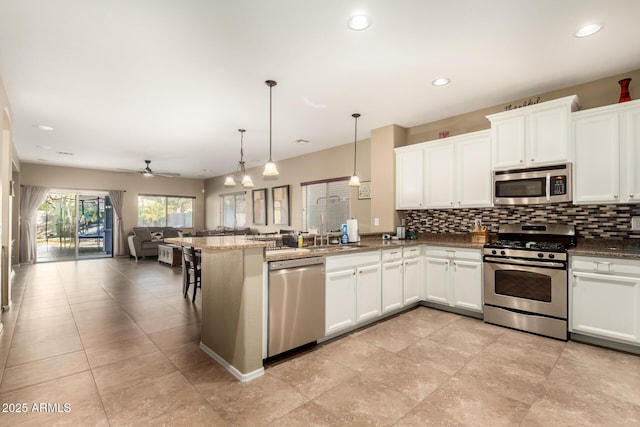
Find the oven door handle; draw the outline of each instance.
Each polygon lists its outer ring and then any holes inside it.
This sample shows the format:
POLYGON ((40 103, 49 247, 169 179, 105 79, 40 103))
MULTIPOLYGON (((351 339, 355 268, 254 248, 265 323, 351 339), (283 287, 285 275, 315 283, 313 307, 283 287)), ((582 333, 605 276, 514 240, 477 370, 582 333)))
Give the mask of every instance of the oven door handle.
POLYGON ((547 202, 550 202, 551 200, 551 184, 550 186, 551 180, 550 181, 551 176, 550 173, 547 173, 546 176, 546 198, 547 202))
POLYGON ((484 261, 488 262, 506 264, 516 265, 531 266, 542 267, 563 268, 566 266, 562 263, 554 262, 544 262, 529 260, 513 260, 506 258, 485 257, 484 261))

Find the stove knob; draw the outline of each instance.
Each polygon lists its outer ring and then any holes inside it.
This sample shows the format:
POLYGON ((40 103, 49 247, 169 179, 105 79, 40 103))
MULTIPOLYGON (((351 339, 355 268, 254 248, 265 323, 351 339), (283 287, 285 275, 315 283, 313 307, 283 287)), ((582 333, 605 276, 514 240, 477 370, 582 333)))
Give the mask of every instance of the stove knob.
POLYGON ((499 253, 504 256, 505 254, 506 256, 506 252, 503 250, 499 253))
POLYGON ((542 253, 538 253, 538 257, 541 258, 545 257, 544 256, 544 254, 542 253))
POLYGON ((554 254, 550 254, 547 256, 551 259, 554 259, 555 257, 555 255, 554 254))
POLYGON ((496 256, 497 252, 496 250, 492 250, 491 252, 494 256, 495 254, 496 256))

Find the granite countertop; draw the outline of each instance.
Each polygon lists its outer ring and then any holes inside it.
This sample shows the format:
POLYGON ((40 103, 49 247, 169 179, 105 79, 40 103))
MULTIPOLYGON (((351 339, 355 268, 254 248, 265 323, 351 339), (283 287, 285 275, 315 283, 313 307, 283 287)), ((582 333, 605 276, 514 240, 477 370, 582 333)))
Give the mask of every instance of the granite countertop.
POLYGON ((579 239, 575 248, 569 250, 569 255, 595 256, 606 257, 615 257, 635 259, 640 260, 640 241, 631 240, 627 239, 623 240, 609 239, 579 239))
POLYGON ((185 237, 169 238, 165 239, 165 242, 181 246, 188 246, 207 251, 219 251, 250 248, 263 248, 267 246, 266 242, 257 240, 248 239, 244 236, 208 236, 204 237, 185 237))
POLYGON ((399 247, 406 247, 427 244, 425 245, 469 248, 481 249, 485 245, 482 243, 472 243, 470 235, 465 234, 441 233, 421 235, 416 239, 396 240, 383 240, 380 238, 363 238, 361 242, 344 245, 307 246, 302 248, 288 248, 266 251, 265 256, 265 261, 280 261, 289 259, 304 258, 318 256, 328 256, 342 254, 354 253, 399 247))

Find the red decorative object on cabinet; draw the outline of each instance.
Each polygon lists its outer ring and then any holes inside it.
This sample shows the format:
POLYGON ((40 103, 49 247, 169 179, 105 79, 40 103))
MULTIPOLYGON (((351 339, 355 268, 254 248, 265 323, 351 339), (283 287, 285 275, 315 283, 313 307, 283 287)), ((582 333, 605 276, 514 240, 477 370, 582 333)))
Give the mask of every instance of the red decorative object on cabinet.
POLYGON ((629 84, 631 80, 631 78, 626 78, 621 80, 617 83, 619 83, 621 87, 621 91, 619 101, 619 103, 626 102, 631 100, 629 89, 629 84))

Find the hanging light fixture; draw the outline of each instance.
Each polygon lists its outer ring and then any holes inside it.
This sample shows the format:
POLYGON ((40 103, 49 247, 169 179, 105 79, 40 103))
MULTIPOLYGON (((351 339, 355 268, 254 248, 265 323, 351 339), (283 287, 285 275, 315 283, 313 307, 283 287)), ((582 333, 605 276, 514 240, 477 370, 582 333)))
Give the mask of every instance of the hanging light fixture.
POLYGON ((269 97, 270 101, 269 114, 269 160, 265 167, 263 172, 263 176, 275 176, 280 175, 275 164, 272 160, 272 90, 273 86, 277 85, 277 82, 272 80, 268 80, 264 82, 269 86, 269 97))
POLYGON ((240 180, 240 183, 243 187, 248 188, 255 187, 251 178, 246 172, 245 167, 245 163, 243 160, 243 135, 246 130, 240 128, 239 130, 241 137, 241 148, 240 152, 241 156, 240 161, 235 174, 234 175, 230 175, 225 178, 224 186, 231 187, 236 185, 236 179, 240 180))
POLYGON ((360 180, 356 172, 357 149, 357 119, 361 116, 358 112, 351 115, 355 120, 354 146, 354 167, 353 176, 351 176, 350 180, 348 185, 354 187, 360 187, 360 180))

